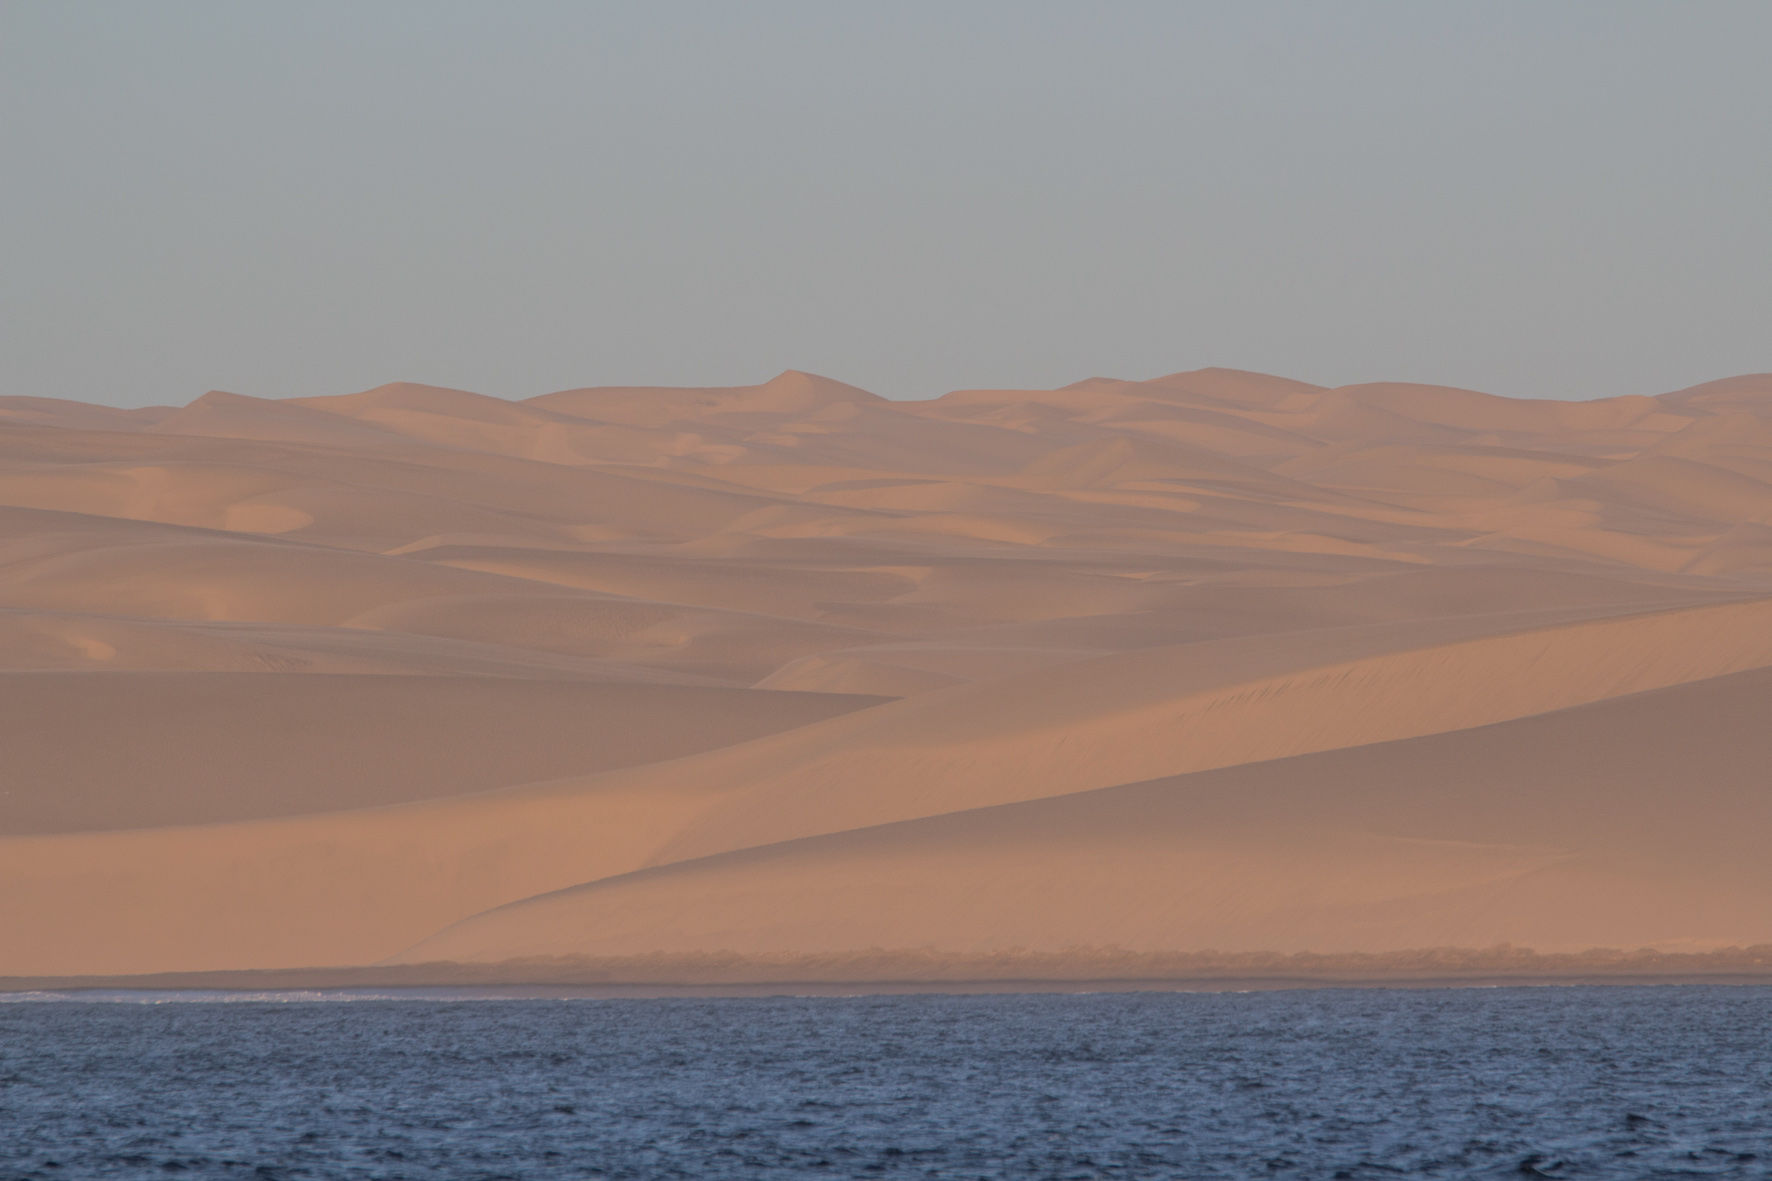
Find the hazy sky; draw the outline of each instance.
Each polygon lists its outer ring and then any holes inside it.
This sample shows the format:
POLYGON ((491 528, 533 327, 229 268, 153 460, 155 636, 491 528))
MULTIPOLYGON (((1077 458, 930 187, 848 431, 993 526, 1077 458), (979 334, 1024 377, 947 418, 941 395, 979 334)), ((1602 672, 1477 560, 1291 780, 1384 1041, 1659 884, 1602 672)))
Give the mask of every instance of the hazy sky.
POLYGON ((1058 385, 1093 375, 1143 377, 1210 364, 1252 368, 1327 383, 1399 378, 1569 398, 1655 392, 1772 365, 1772 3, 1672 3, 875 3, 177 3, 0 2, 0 392, 133 404, 186 401, 212 387, 265 396, 344 392, 405 378, 518 397, 576 385, 745 383, 801 367, 900 397, 975 385, 1058 385))

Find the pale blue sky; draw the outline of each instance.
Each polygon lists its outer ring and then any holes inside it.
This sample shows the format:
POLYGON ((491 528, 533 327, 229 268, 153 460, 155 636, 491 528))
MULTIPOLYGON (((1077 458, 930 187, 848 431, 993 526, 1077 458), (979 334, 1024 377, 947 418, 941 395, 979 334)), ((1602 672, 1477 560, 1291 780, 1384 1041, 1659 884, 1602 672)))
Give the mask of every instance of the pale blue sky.
POLYGON ((515 397, 595 383, 741 383, 802 367, 904 398, 975 385, 1058 385, 1093 375, 1141 377, 1217 363, 1330 383, 1403 378, 1543 397, 1655 392, 1772 365, 1772 3, 906 3, 211 3, 0 0, 0 391, 129 404, 185 401, 212 387, 268 396, 343 392, 406 378, 515 397))

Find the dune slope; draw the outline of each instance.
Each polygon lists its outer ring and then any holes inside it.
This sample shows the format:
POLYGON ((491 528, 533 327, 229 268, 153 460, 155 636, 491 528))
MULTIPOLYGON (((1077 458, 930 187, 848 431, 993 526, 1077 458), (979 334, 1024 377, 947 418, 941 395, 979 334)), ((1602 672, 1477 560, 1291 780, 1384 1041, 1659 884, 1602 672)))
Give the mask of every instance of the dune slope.
POLYGON ((750 956, 788 964, 844 955, 931 956, 1363 952, 1508 944, 1561 953, 1618 945, 1684 952, 1771 941, 1772 885, 1754 852, 1772 833, 1760 786, 1772 633, 1772 377, 1750 374, 1660 396, 1557 404, 1397 383, 1331 388, 1234 370, 1205 370, 1140 381, 1093 379, 1055 390, 970 390, 904 403, 794 370, 753 386, 581 388, 519 402, 413 383, 281 402, 213 391, 183 407, 132 411, 25 397, 0 400, 0 975, 116 974, 462 961, 522 979, 524 957, 750 956))
POLYGON ((403 962, 729 952, 778 960, 864 950, 985 956, 1011 951, 1072 955, 1085 965, 1092 950, 1384 952, 1445 945, 1484 948, 1507 942, 1555 953, 1606 947, 1692 951, 1772 942, 1772 867, 1762 845, 1772 814, 1762 770, 1772 758, 1772 670, 1758 670, 1487 726, 835 833, 638 871, 502 907, 453 926, 402 954, 403 962))

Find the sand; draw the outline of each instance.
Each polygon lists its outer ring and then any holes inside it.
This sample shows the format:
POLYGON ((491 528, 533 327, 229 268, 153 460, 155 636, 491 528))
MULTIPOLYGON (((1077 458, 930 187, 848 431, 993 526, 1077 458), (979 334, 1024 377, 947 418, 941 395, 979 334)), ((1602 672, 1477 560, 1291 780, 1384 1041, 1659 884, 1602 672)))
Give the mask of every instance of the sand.
POLYGON ((0 987, 50 978, 608 981, 676 986, 1139 979, 1405 979, 1759 973, 1772 937, 1772 795, 1772 375, 1748 375, 1665 395, 1562 404, 1402 383, 1330 388, 1240 371, 1208 370, 1140 382, 1095 378, 1056 390, 971 390, 905 403, 797 371, 751 387, 575 389, 520 402, 415 384, 281 402, 213 391, 185 406, 128 411, 49 399, 0 397, 0 987))

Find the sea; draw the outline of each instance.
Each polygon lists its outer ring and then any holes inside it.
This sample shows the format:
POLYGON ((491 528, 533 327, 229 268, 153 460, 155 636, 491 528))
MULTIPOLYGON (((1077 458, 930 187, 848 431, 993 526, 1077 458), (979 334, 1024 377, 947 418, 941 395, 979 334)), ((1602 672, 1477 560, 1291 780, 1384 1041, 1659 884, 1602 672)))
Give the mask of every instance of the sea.
POLYGON ((519 998, 440 992, 18 994, 0 1003, 0 1178, 456 1179, 653 1178, 1772 1178, 1772 987, 1612 986, 1047 995, 930 995, 689 999, 519 998))

